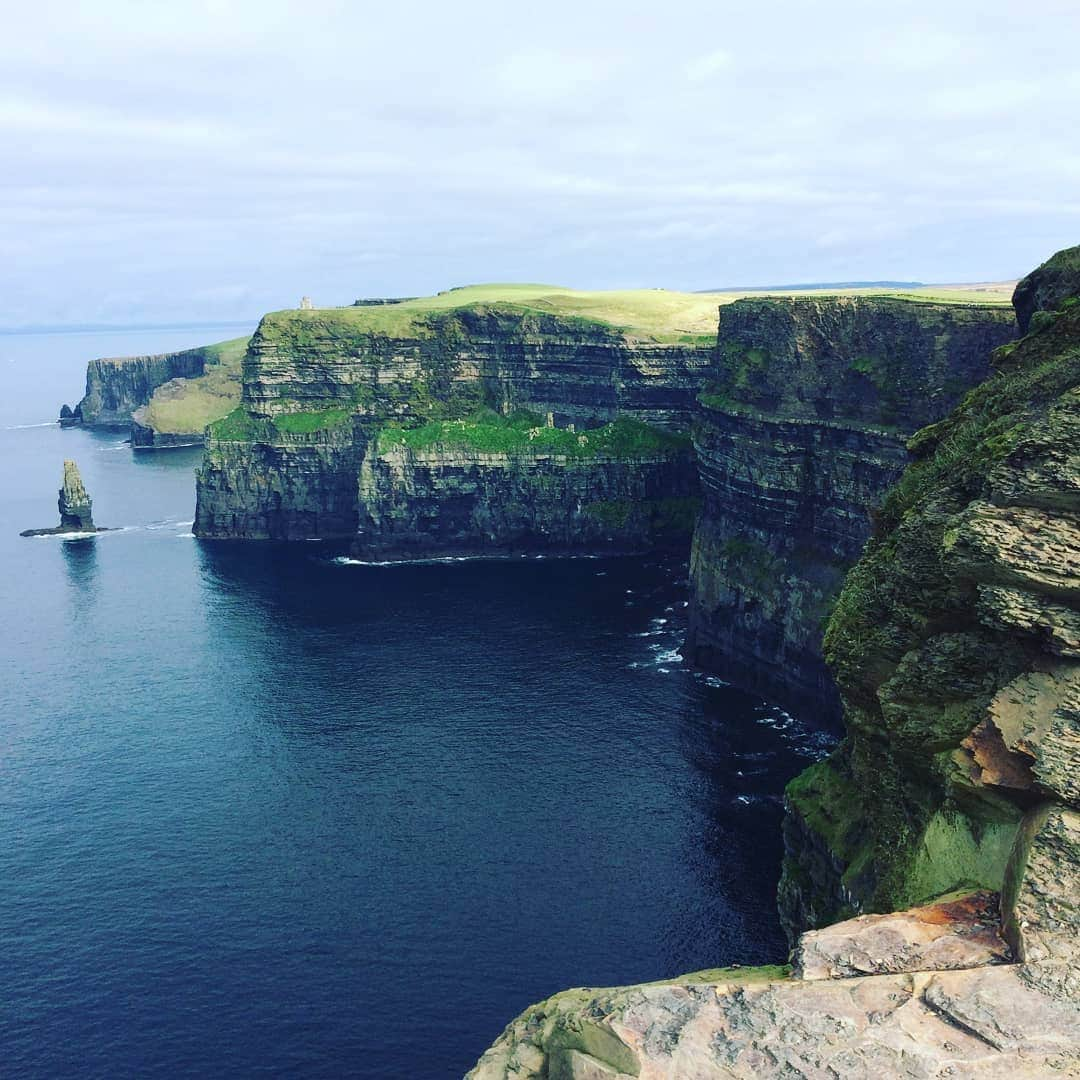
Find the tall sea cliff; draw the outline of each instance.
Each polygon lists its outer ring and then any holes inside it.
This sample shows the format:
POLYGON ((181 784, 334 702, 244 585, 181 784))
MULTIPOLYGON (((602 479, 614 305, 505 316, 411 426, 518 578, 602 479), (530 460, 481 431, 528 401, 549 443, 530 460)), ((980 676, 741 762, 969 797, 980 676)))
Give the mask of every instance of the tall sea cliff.
POLYGON ((689 656, 698 664, 797 709, 836 712, 836 692, 821 655, 822 629, 845 573, 858 556, 871 531, 871 515, 908 461, 905 441, 918 427, 943 417, 968 389, 987 377, 992 349, 1015 337, 1015 322, 1010 311, 975 306, 860 297, 742 299, 721 309, 715 372, 700 397, 694 439, 704 501, 692 548, 689 656))
POLYGON ((1080 1072, 1080 907, 1080 380, 1080 248, 1057 255, 1018 286, 1016 307, 1027 336, 995 349, 990 375, 947 418, 922 429, 908 443, 914 458, 875 516, 874 536, 848 576, 828 623, 824 653, 840 689, 847 735, 837 750, 789 785, 780 907, 794 946, 791 967, 724 968, 631 987, 567 990, 528 1010, 510 1024, 469 1075, 476 1080, 574 1078, 927 1077, 1067 1078, 1080 1072))

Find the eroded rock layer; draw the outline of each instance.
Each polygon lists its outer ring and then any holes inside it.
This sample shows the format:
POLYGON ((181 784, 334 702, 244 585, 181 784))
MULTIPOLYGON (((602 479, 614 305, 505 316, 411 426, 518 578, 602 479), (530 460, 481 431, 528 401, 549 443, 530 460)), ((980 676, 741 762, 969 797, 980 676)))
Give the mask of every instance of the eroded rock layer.
POLYGON ((871 532, 871 513, 908 462, 905 441, 918 427, 943 417, 962 395, 988 375, 990 353, 1016 334, 1012 313, 998 309, 870 297, 742 299, 721 310, 716 376, 701 396, 694 437, 704 500, 692 550, 689 654, 696 663, 802 711, 838 712, 835 689, 820 652, 823 626, 847 569, 854 563, 871 532))

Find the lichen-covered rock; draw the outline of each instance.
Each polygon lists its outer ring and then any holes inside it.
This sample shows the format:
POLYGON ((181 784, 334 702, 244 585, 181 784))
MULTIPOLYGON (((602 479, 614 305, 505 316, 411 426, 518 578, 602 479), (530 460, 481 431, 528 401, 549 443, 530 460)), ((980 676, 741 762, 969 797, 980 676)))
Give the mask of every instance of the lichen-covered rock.
POLYGON ((908 462, 905 439, 923 424, 942 418, 965 391, 988 375, 991 350, 1015 335, 1011 312, 993 308, 850 297, 742 299, 721 310, 716 372, 701 400, 694 434, 704 501, 692 548, 688 654, 697 664, 802 711, 837 712, 836 688, 821 655, 823 626, 847 569, 855 562, 871 531, 871 514, 908 462))
POLYGON ((915 435, 910 444, 918 459, 886 499, 865 555, 849 575, 826 633, 825 650, 843 699, 848 736, 835 755, 789 787, 781 907, 791 932, 856 911, 883 912, 916 904, 951 888, 972 887, 1002 890, 1020 823, 1031 806, 1047 798, 1072 804, 1076 796, 1077 707, 1080 667, 1075 661, 1080 613, 1080 475, 1077 471, 1077 390, 1080 383, 1080 305, 1064 305, 1060 314, 996 353, 996 371, 949 418, 915 435))
POLYGON ((1040 806, 1027 815, 1019 832, 1014 864, 1005 884, 1006 933, 1020 958, 1029 963, 1044 961, 1066 962, 1074 967, 1080 958, 1080 812, 1052 803, 1040 806))

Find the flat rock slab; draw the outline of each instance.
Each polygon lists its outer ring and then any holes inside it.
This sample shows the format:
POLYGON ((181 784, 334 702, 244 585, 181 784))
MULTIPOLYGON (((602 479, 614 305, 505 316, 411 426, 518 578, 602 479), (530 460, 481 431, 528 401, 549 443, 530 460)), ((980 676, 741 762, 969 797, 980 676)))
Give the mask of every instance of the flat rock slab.
POLYGON ((1074 996, 1041 984, 1021 965, 1002 965, 966 971, 885 975, 833 980, 659 984, 602 991, 569 991, 529 1010, 511 1024, 469 1075, 474 1080, 620 1080, 635 1076, 640 1080, 878 1080, 889 1077, 928 1080, 1059 1080, 1080 1076, 1080 1005, 1074 996))
POLYGON ((1002 936, 997 893, 978 892, 955 899, 890 914, 861 916, 801 935, 795 958, 796 975, 807 980, 844 978, 864 975, 973 968, 1010 961, 1009 949, 1002 936))

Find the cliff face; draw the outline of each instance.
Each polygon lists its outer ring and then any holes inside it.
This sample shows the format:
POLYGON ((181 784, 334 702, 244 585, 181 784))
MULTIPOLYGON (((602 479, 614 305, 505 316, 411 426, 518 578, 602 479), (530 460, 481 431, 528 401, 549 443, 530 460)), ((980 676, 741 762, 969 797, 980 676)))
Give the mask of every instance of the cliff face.
POLYGON ((842 580, 871 532, 871 513, 906 464, 905 439, 921 425, 939 418, 988 373, 990 351, 1015 336, 1012 313, 993 308, 856 297, 744 299, 722 308, 715 375, 700 398, 694 437, 704 500, 692 547, 689 655, 697 663, 790 706, 836 713, 836 693, 820 653, 824 622, 842 580))
POLYGON ((128 426, 135 410, 148 404, 156 388, 175 378, 193 378, 204 374, 207 357, 206 350, 199 348, 180 352, 156 355, 91 360, 87 368, 86 391, 75 411, 85 425, 128 426))
POLYGON ((412 321, 400 336, 374 332, 331 311, 285 312, 264 317, 244 362, 243 401, 254 416, 272 416, 280 412, 348 408, 376 417, 427 415, 433 402, 455 394, 476 404, 486 402, 501 410, 526 409, 542 414, 554 412, 556 422, 599 423, 628 412, 650 423, 686 429, 693 411, 694 397, 712 360, 712 338, 690 343, 663 343, 635 340, 613 327, 585 319, 528 312, 490 304, 427 315, 412 321))
POLYGON ((370 326, 341 311, 289 311, 264 317, 243 363, 243 407, 210 429, 207 455, 199 475, 195 532, 204 537, 291 538, 348 538, 360 555, 478 554, 525 550, 639 550, 677 535, 688 539, 697 484, 688 443, 668 433, 686 424, 703 371, 711 364, 712 342, 682 343, 641 342, 596 321, 483 305, 406 319, 395 336, 371 331, 370 326))
MULTIPOLYGON (((1080 828, 1077 764, 1080 756, 1080 304, 1050 294, 1060 308, 1045 311, 1025 338, 996 351, 994 373, 946 420, 921 431, 910 444, 917 459, 883 505, 875 536, 846 582, 828 627, 824 648, 843 699, 847 738, 835 754, 806 772, 789 786, 784 873, 780 893, 782 913, 791 929, 826 923, 851 910, 888 910, 964 884, 1005 890, 1010 932, 1022 958, 1058 953, 1061 941, 1041 943, 1041 934, 1076 934, 1080 828)), ((1038 282, 1028 280, 1017 294, 1039 293, 1038 282)))
POLYGON ((915 457, 879 511, 875 534, 847 579, 827 629, 825 653, 840 686, 848 735, 837 751, 789 785, 780 909, 796 945, 793 968, 713 970, 637 987, 569 990, 528 1009, 509 1025, 469 1075, 476 1080, 749 1078, 802 1076, 865 1077, 1035 1078, 1076 1076, 1080 1067, 1080 767, 1080 305, 1035 281, 1026 282, 1027 293, 1047 297, 1026 338, 996 350, 993 373, 948 418, 920 431, 910 444, 915 457), (837 921, 853 911, 892 912, 837 921))
POLYGON ((472 554, 544 551, 571 553, 579 551, 640 551, 688 539, 697 508, 697 485, 689 449, 646 456, 575 458, 548 451, 478 452, 446 444, 415 450, 401 443, 364 457, 359 476, 360 513, 354 552, 370 556, 388 558, 433 554, 472 554))

